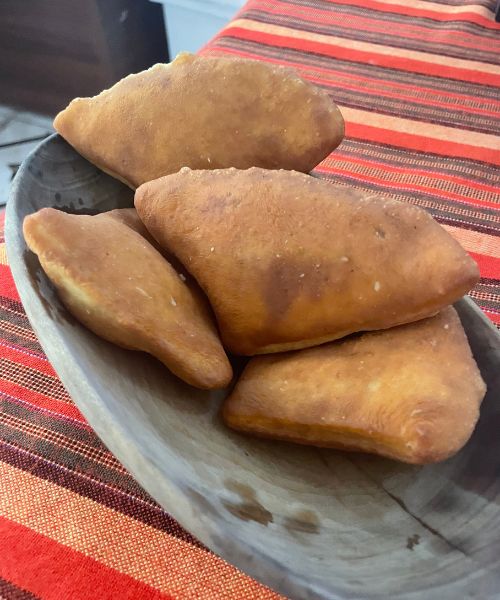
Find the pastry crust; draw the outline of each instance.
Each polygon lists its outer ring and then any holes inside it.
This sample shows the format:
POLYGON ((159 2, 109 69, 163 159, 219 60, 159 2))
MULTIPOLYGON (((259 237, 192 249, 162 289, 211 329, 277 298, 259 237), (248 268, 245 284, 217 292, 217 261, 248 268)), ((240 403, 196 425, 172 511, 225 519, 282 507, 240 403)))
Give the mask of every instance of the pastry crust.
POLYGON ((406 462, 420 464, 444 460, 459 450, 468 440, 479 417, 479 407, 486 388, 473 357, 456 311, 449 307, 434 317, 385 331, 369 333, 315 348, 285 354, 254 358, 250 361, 223 408, 223 417, 228 426, 247 433, 305 444, 376 453, 406 462))
POLYGON ((232 370, 220 341, 208 307, 203 298, 184 283, 177 273, 153 246, 131 227, 105 213, 97 216, 72 215, 50 208, 45 208, 25 218, 23 228, 25 238, 29 248, 36 253, 44 270, 57 289, 61 299, 71 313, 93 332, 107 340, 125 348, 145 351, 156 357, 181 379, 199 388, 220 388, 228 384, 232 376, 232 370))
POLYGON ((340 144, 344 134, 344 123, 341 113, 325 91, 301 79, 293 70, 248 59, 221 57, 204 57, 181 53, 171 64, 158 64, 143 72, 127 76, 109 89, 92 98, 77 98, 55 118, 54 127, 78 152, 100 168, 134 188, 142 183, 179 170, 183 166, 204 169, 259 166, 272 169, 285 168, 308 172, 340 144))
POLYGON ((251 355, 303 348, 337 339, 358 331, 384 329, 430 316, 462 296, 479 280, 478 266, 451 236, 426 212, 414 206, 336 185, 296 172, 252 168, 244 171, 233 169, 206 171, 182 170, 178 173, 144 184, 136 191, 135 204, 142 221, 162 246, 177 256, 205 291, 214 310, 224 344, 235 354, 251 355))

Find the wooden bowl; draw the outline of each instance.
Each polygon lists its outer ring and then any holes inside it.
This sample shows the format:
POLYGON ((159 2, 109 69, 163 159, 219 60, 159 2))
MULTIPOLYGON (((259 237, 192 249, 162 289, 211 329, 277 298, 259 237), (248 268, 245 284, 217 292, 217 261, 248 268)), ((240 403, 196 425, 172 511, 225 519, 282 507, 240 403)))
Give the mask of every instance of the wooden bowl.
POLYGON ((310 448, 244 437, 224 428, 219 416, 219 406, 224 394, 200 392, 182 383, 157 361, 143 354, 120 349, 96 337, 68 315, 42 271, 36 256, 27 250, 22 233, 23 217, 47 205, 73 212, 93 213, 132 205, 133 192, 88 163, 56 134, 42 143, 26 160, 16 177, 8 207, 6 233, 9 260, 23 305, 46 353, 75 402, 105 444, 144 487, 179 523, 215 552, 264 583, 292 598, 434 599, 499 598, 500 586, 500 347, 498 332, 469 298, 456 304, 488 389, 475 434, 463 450, 445 463, 422 467, 411 466, 371 456, 310 448))

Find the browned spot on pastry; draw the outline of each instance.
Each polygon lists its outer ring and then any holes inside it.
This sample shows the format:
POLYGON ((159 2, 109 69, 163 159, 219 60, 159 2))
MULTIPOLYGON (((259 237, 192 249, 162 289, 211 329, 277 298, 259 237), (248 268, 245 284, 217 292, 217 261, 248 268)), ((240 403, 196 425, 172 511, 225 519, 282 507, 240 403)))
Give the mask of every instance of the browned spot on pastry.
POLYGON ((340 338, 357 331, 384 329, 430 316, 462 296, 478 279, 478 267, 455 240, 422 209, 384 197, 351 190, 296 172, 251 168, 247 170, 228 169, 182 172, 146 183, 137 190, 135 200, 137 211, 157 240, 179 257, 202 287, 212 304, 225 345, 234 353, 249 355, 299 349, 340 338), (178 189, 173 198, 170 189, 178 189))

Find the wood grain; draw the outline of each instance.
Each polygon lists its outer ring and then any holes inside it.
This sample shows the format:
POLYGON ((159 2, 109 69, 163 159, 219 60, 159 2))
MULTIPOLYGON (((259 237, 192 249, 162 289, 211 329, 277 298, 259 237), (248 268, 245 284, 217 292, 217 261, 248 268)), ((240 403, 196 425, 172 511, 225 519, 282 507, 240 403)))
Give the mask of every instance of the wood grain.
POLYGON ((363 455, 301 447, 246 438, 224 428, 218 414, 222 394, 198 392, 176 379, 156 361, 142 354, 124 351, 99 339, 69 318, 33 255, 28 252, 21 233, 22 217, 46 205, 78 212, 92 212, 132 205, 132 192, 85 161, 56 135, 42 144, 24 163, 16 178, 7 213, 7 245, 9 260, 23 304, 46 352, 75 402, 105 443, 153 497, 184 526, 210 548, 251 575, 294 599, 426 599, 497 598, 500 587, 500 345, 496 330, 468 298, 456 304, 489 391, 483 403, 481 418, 471 441, 454 458, 440 464, 418 467, 363 455))

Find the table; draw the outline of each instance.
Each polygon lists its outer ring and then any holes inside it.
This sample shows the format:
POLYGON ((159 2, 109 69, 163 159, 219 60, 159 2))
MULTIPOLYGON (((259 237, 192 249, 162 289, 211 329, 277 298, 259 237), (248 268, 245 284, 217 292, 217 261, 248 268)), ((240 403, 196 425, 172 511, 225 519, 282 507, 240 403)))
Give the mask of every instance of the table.
MULTIPOLYGON (((479 263, 482 279, 471 295, 493 322, 500 326, 500 136, 500 25, 494 22, 495 0, 439 0, 252 0, 202 52, 207 55, 245 56, 295 67, 304 77, 329 90, 346 118, 346 141, 316 169, 316 175, 367 190, 376 190, 427 208, 479 263)), ((276 599, 280 597, 212 554, 185 531, 142 490, 93 433, 69 397, 43 353, 20 304, 7 263, 4 246, 0 244, 0 598, 15 599, 171 598, 180 599, 276 599)))

